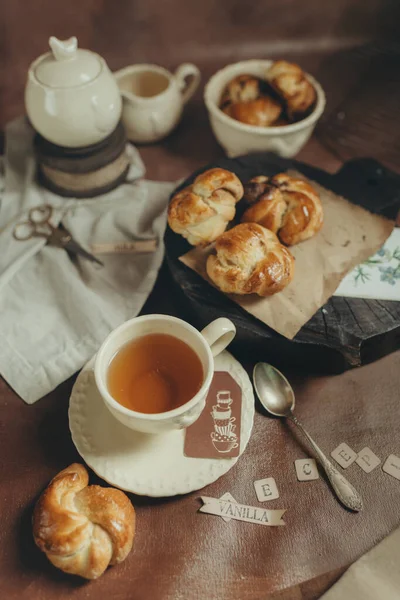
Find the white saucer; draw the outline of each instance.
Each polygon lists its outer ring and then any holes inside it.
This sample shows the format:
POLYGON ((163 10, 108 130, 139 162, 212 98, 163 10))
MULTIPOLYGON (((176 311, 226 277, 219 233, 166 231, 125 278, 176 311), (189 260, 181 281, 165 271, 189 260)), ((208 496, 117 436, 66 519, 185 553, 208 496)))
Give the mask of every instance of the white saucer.
MULTIPOLYGON (((156 435, 144 434, 131 430, 118 422, 109 412, 97 390, 92 369, 94 362, 94 357, 83 369, 79 375, 71 393, 69 411, 69 424, 73 441, 79 453, 85 461, 99 476, 112 485, 132 493, 156 497, 172 496, 197 490, 215 481, 229 470, 237 462, 238 457, 223 459, 186 458, 183 453, 184 430, 177 430, 166 434, 156 435)), ((246 370, 225 350, 215 360, 215 370, 229 372, 242 389, 241 435, 240 455, 245 451, 253 425, 254 411, 254 398, 252 386, 246 370)))

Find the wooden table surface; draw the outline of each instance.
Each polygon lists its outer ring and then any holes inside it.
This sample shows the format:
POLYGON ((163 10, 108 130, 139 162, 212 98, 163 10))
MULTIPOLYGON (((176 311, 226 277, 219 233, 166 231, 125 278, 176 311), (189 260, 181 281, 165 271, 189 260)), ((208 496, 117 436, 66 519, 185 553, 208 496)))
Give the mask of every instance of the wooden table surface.
MULTIPOLYGON (((351 516, 338 505, 324 480, 301 485, 293 479, 293 460, 308 455, 300 440, 277 420, 267 419, 257 404, 254 430, 248 449, 232 471, 204 491, 213 497, 228 491, 244 501, 253 499, 252 480, 273 474, 281 485, 281 498, 291 512, 285 534, 261 536, 258 527, 221 524, 214 517, 197 514, 197 494, 157 501, 131 496, 138 513, 138 530, 134 550, 124 564, 109 570, 99 581, 85 584, 54 569, 32 543, 30 520, 34 502, 51 477, 79 457, 69 435, 67 413, 73 377, 33 406, 26 406, 0 378, 0 509, 2 517, 0 532, 0 597, 31 600, 111 598, 120 600, 231 599, 245 600, 268 599, 298 600, 318 598, 354 561, 400 523, 399 483, 377 469, 368 477, 355 465, 349 468, 349 478, 362 490, 367 507, 363 517, 351 516)), ((104 55, 114 70, 129 62, 154 61, 171 67, 186 59, 201 63, 204 82, 214 70, 238 58, 270 55, 295 59, 322 81, 328 96, 336 94, 342 83, 324 75, 325 60, 343 47, 362 42, 379 31, 381 35, 390 35, 392 18, 386 13, 365 13, 361 3, 343 0, 322 10, 319 2, 306 1, 303 16, 294 21, 278 0, 250 11, 245 2, 224 2, 225 14, 219 3, 208 0, 200 7, 187 8, 186 3, 175 0, 172 10, 153 2, 104 3, 102 10, 92 0, 83 0, 81 19, 66 7, 57 12, 50 0, 40 1, 42 19, 36 18, 26 4, 18 0, 3 7, 9 33, 4 42, 2 72, 3 123, 23 110, 23 84, 28 63, 45 49, 45 40, 50 32, 63 37, 77 33, 86 47, 92 47, 104 55), (344 35, 331 45, 304 42, 307 31, 319 32, 329 38, 329 26, 344 35), (238 21, 242 26, 235 45, 227 42, 238 29, 238 21), (217 16, 218 33, 210 34, 210 17, 215 26, 217 16), (269 43, 263 46, 256 45, 265 33, 269 43), (270 7, 275 10, 276 20, 268 19, 270 7), (343 14, 356 17, 344 25, 343 14), (36 35, 31 37, 32 23, 36 23, 36 35), (289 37, 293 45, 281 42, 289 37), (182 43, 173 45, 180 35, 182 43)), ((308 377, 307 373, 293 374, 299 413, 328 453, 343 440, 352 444, 357 451, 368 444, 384 459, 390 452, 400 454, 397 430, 399 419, 400 352, 372 365, 334 377, 308 377)), ((223 154, 213 138, 199 91, 187 108, 179 128, 163 143, 139 148, 150 180, 176 180, 223 154)), ((143 313, 160 312, 186 317, 176 290, 164 265, 143 313)), ((341 161, 313 137, 296 158, 332 172, 340 168, 341 161)))

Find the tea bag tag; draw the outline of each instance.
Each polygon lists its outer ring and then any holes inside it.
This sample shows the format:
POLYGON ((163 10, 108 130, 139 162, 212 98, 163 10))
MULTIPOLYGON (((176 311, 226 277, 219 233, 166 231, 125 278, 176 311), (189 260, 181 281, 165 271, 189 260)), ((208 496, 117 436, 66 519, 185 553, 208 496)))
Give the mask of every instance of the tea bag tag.
POLYGON ((242 391, 239 385, 229 373, 216 370, 206 400, 206 405, 200 416, 191 426, 186 429, 184 451, 184 456, 195 458, 225 459, 239 456, 240 452, 241 419, 242 399, 242 391))

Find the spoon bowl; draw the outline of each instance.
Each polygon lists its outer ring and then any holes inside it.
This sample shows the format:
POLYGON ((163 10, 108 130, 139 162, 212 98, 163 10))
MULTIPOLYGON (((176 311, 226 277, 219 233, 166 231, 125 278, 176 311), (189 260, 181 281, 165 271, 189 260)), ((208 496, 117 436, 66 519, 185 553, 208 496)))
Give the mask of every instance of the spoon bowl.
POLYGON ((295 407, 295 396, 292 388, 285 376, 278 370, 270 364, 260 362, 255 365, 253 372, 253 379, 256 392, 261 403, 268 412, 275 416, 282 417, 289 416, 295 407))

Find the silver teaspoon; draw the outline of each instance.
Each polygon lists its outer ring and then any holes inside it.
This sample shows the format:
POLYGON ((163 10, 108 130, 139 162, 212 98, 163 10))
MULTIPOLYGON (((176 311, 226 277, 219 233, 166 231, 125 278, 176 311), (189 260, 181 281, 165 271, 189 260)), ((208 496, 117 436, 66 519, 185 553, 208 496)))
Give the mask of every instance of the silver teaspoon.
POLYGON ((267 363, 259 363, 254 366, 253 379, 255 389, 261 403, 269 413, 275 416, 288 418, 298 426, 313 448, 319 459, 320 463, 324 469, 335 493, 343 505, 355 512, 362 510, 363 504, 361 496, 347 480, 333 465, 318 446, 309 435, 293 413, 295 405, 295 397, 292 387, 282 373, 267 363))

